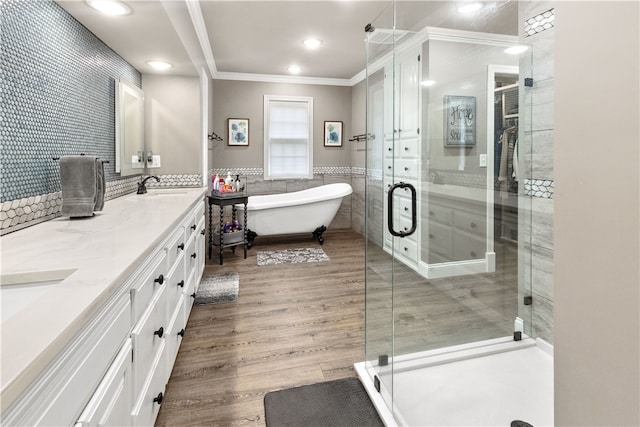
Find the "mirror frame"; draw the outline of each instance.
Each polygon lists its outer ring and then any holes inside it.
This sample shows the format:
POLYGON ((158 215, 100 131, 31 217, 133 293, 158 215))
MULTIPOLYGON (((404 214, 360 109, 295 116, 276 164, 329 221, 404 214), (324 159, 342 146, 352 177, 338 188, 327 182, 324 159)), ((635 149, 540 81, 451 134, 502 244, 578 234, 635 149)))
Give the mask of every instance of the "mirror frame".
POLYGON ((126 79, 121 78, 116 80, 115 103, 115 172, 123 176, 138 174, 143 172, 145 166, 144 155, 144 94, 142 90, 126 79), (134 117, 130 117, 127 113, 128 106, 125 102, 129 99, 133 99, 135 102, 134 108, 136 113, 134 117), (133 127, 135 134, 131 135, 129 131, 133 127))

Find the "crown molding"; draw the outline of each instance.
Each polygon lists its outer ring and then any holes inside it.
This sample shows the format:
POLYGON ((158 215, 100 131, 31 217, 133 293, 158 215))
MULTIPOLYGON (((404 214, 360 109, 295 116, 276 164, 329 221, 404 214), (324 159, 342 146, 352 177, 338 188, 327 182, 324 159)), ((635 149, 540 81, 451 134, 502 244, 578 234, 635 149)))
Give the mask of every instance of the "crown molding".
POLYGON ((324 85, 331 86, 353 86, 351 79, 326 78, 282 75, 260 74, 226 72, 217 72, 213 75, 213 79, 220 80, 252 81, 259 82, 298 84, 324 85))

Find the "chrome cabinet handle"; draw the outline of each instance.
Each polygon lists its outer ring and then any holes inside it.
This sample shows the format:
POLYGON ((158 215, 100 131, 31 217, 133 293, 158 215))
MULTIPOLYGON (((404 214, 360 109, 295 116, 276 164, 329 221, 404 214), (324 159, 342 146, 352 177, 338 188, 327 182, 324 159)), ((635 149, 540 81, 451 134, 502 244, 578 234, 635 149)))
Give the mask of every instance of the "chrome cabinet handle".
POLYGON ((154 279, 154 283, 157 283, 161 285, 164 283, 164 277, 161 273, 158 277, 159 278, 154 279))
POLYGON ((158 330, 154 331, 154 335, 156 335, 160 338, 162 338, 164 334, 164 328, 162 327, 161 326, 158 330))

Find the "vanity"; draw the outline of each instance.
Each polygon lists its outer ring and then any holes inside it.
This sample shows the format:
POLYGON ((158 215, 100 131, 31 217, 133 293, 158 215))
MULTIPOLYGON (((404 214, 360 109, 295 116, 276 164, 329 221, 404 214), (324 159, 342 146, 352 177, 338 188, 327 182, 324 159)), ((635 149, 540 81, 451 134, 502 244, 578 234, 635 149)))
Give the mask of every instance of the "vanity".
POLYGON ((1 411, 3 425, 154 425, 180 344, 205 264, 205 188, 152 189, 145 195, 132 194, 107 202, 104 210, 91 218, 79 219, 57 218, 2 237, 1 293, 2 309, 1 411))

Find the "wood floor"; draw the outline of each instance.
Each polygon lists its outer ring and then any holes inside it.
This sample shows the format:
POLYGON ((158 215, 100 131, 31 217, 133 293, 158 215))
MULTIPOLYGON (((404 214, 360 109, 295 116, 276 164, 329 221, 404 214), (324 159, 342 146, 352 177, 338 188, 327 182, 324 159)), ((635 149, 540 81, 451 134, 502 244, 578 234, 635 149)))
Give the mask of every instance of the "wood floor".
POLYGON ((206 425, 211 426, 264 426, 263 396, 269 391, 356 375, 352 365, 364 359, 364 240, 358 233, 329 230, 325 234, 324 250, 332 261, 301 264, 257 266, 256 255, 257 251, 318 246, 307 236, 266 240, 258 239, 245 260, 240 249, 234 255, 226 251, 224 265, 207 264, 205 274, 232 271, 238 271, 240 278, 239 301, 227 304, 195 306, 192 311, 156 424, 160 426, 206 425))
POLYGON ((517 249, 510 245, 496 244, 497 269, 495 273, 455 277, 428 281, 400 263, 391 263, 389 255, 376 246, 367 248, 369 260, 368 269, 364 266, 365 244, 364 238, 355 232, 330 230, 322 247, 330 258, 328 262, 257 266, 256 255, 258 251, 319 246, 310 236, 258 239, 245 261, 242 250, 226 252, 224 266, 217 265, 217 256, 206 268, 206 273, 238 271, 240 278, 240 292, 238 301, 226 304, 198 306, 193 308, 156 424, 160 426, 264 426, 263 396, 270 391, 356 375, 352 364, 366 360, 376 360, 379 355, 402 354, 510 335, 517 310, 517 249), (365 356, 365 273, 367 278, 367 352, 365 356), (396 340, 390 339, 392 330, 396 340))

